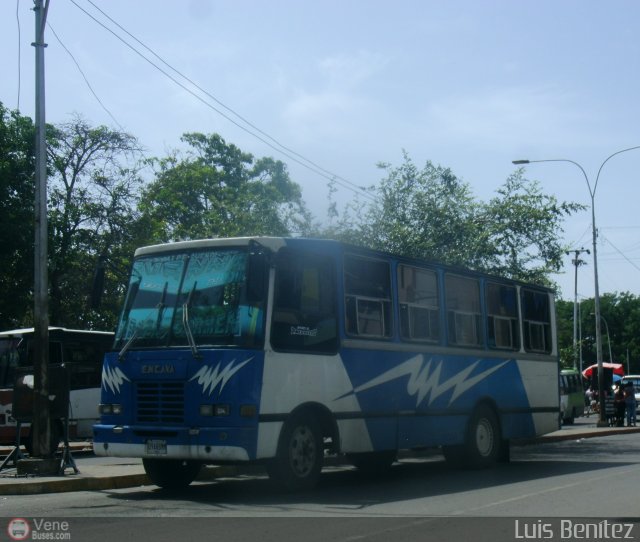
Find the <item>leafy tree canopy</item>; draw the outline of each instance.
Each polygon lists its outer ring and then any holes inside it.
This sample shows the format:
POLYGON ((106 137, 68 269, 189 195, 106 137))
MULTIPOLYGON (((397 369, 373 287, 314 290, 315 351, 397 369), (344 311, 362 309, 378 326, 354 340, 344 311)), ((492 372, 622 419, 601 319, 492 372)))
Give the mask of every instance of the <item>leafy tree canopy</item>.
POLYGON ((187 133, 181 139, 190 146, 189 152, 180 156, 177 152, 169 157, 152 161, 157 170, 155 179, 144 192, 140 207, 141 212, 151 225, 157 241, 163 241, 238 235, 286 235, 296 232, 304 232, 309 228, 310 216, 304 205, 300 187, 290 180, 285 164, 270 158, 255 159, 251 154, 245 153, 216 134, 187 133))
POLYGON ((35 154, 35 130, 31 119, 9 110, 0 103, 0 262, 0 290, 6 294, 0 297, 0 330, 22 325, 25 314, 31 313, 31 308, 33 281, 33 241, 35 154), (22 292, 22 295, 7 295, 8 292, 22 292))
POLYGON ((560 240, 563 219, 584 207, 576 203, 560 202, 553 196, 543 194, 538 183, 524 179, 522 169, 512 174, 498 190, 496 196, 486 203, 474 198, 469 184, 456 177, 450 169, 428 163, 420 170, 405 153, 403 162, 398 168, 385 164, 380 166, 388 175, 370 191, 377 197, 373 204, 358 203, 345 211, 345 215, 324 232, 349 241, 392 252, 485 271, 507 277, 549 285, 549 273, 560 270, 565 249, 560 240))

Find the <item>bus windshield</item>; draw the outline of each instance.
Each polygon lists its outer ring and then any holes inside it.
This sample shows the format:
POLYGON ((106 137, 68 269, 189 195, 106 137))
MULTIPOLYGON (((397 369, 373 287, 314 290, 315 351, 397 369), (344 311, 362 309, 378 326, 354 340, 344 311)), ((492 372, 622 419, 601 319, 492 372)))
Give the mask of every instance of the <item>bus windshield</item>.
MULTIPOLYGON (((262 300, 248 294, 251 279, 247 279, 248 251, 241 249, 218 248, 208 250, 143 256, 134 261, 126 301, 116 334, 116 348, 123 348, 127 343, 132 348, 141 347, 223 345, 228 346, 258 347, 262 344, 264 312, 262 300)), ((265 273, 256 273, 256 280, 263 279, 265 273)))

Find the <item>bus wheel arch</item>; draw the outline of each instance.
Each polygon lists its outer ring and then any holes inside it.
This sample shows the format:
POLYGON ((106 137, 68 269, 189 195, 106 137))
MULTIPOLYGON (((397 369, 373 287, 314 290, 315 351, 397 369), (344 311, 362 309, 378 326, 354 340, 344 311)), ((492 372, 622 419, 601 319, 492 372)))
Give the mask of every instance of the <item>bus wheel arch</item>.
POLYGON ((487 400, 478 403, 469 418, 465 434, 465 455, 470 467, 475 468, 485 468, 493 465, 497 462, 508 460, 508 441, 504 440, 497 407, 493 401, 487 400))
POLYGON ((509 462, 509 441, 503 438, 499 412, 494 402, 490 400, 483 400, 476 404, 466 424, 464 441, 463 445, 447 446, 443 448, 444 455, 447 460, 459 466, 478 469, 493 466, 496 462, 509 462))
POLYGON ((315 404, 305 404, 295 409, 286 419, 279 436, 276 456, 267 462, 266 466, 269 477, 286 490, 295 491, 310 489, 316 485, 324 462, 325 439, 331 439, 331 446, 332 450, 337 440, 337 426, 334 419, 326 408, 315 404))

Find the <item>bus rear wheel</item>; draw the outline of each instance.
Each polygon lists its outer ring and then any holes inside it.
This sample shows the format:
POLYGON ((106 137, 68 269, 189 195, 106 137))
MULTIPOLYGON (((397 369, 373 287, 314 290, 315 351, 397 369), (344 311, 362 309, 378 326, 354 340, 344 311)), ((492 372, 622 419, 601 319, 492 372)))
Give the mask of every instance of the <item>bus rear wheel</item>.
POLYGON ((280 437, 276 457, 267 464, 267 472, 272 480, 288 491, 297 491, 311 489, 317 484, 323 464, 324 454, 322 435, 318 425, 310 416, 300 415, 295 415, 286 422, 280 437))
POLYGON ((174 490, 186 488, 197 476, 201 469, 201 463, 196 461, 169 459, 143 458, 143 465, 146 473, 152 483, 164 489, 174 490))
POLYGON ((498 461, 509 462, 509 441, 502 440, 498 420, 494 410, 485 405, 479 405, 474 411, 468 423, 465 437, 465 441, 463 445, 447 446, 443 447, 443 452, 446 460, 457 466, 480 469, 494 465, 498 461))
POLYGON ((470 467, 475 468, 486 468, 496 463, 500 456, 502 443, 498 421, 496 416, 493 410, 487 406, 481 404, 474 412, 469 422, 465 445, 465 455, 470 467))

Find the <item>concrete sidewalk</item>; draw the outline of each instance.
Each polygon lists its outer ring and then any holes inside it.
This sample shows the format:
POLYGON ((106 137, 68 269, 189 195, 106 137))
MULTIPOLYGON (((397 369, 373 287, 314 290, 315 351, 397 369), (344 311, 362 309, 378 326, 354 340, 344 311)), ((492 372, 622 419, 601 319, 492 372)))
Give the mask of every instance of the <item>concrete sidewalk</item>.
MULTIPOLYGON (((64 475, 56 476, 18 476, 15 468, 4 468, 0 473, 0 495, 25 495, 77 491, 118 489, 139 486, 152 485, 145 473, 140 459, 120 458, 113 458, 103 464, 85 464, 78 466, 79 472, 75 473, 71 467, 67 468, 64 475)), ((514 445, 521 445, 608 436, 626 433, 640 433, 640 427, 611 427, 597 428, 595 419, 588 423, 583 418, 581 423, 567 427, 539 438, 514 443, 514 445)), ((256 474, 263 471, 260 466, 208 466, 203 469, 197 480, 204 481, 246 473, 256 474)), ((71 446, 72 454, 91 453, 91 443, 73 443, 71 446)), ((0 447, 0 456, 6 456, 12 449, 7 447, 0 447)), ((411 452, 402 456, 411 457, 411 452)))

